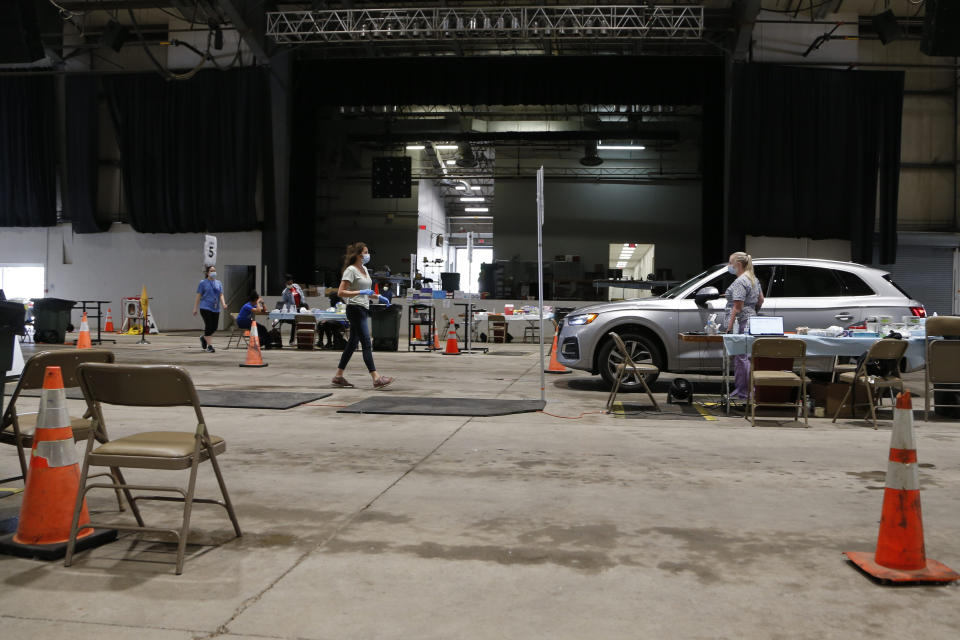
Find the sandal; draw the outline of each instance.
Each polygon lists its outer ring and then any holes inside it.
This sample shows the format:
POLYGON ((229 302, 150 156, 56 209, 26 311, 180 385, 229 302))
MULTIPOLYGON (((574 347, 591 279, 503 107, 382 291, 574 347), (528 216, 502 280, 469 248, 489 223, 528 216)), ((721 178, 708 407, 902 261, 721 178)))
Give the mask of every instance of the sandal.
POLYGON ((336 387, 343 388, 354 388, 355 385, 347 381, 344 377, 340 376, 335 376, 332 380, 332 385, 336 387))

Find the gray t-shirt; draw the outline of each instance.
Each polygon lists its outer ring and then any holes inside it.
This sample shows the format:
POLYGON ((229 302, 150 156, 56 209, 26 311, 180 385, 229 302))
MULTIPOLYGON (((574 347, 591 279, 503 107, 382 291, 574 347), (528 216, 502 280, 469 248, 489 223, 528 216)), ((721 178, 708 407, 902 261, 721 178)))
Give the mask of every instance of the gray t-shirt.
POLYGON ((725 295, 727 300, 726 311, 729 317, 735 301, 743 301, 743 310, 737 315, 735 331, 742 332, 741 327, 745 327, 750 316, 756 316, 756 307, 760 294, 760 288, 759 281, 753 282, 747 274, 742 274, 727 288, 725 295))
MULTIPOLYGON (((372 289, 372 280, 368 274, 365 267, 358 268, 352 265, 343 272, 342 280, 349 283, 348 289, 354 291, 366 289, 372 289)), ((369 296, 365 295, 359 295, 346 298, 346 304, 352 304, 359 305, 365 308, 369 308, 369 296)))

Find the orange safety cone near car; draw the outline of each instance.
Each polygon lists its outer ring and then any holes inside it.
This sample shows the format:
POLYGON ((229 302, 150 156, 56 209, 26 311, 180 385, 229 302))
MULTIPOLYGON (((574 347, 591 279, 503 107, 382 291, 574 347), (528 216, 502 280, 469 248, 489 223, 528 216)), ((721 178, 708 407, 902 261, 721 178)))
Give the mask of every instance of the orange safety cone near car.
POLYGON ((86 312, 83 312, 80 329, 76 343, 77 349, 88 349, 92 347, 91 340, 90 331, 86 312))
POLYGON ((889 584, 918 583, 947 583, 960 579, 960 574, 925 555, 916 447, 915 443, 912 406, 910 392, 905 392, 898 395, 895 409, 884 496, 876 553, 844 551, 845 556, 864 572, 877 579, 889 584))
MULTIPOLYGON (((0 539, 0 552, 27 557, 54 559, 64 555, 70 535, 73 513, 79 492, 80 472, 74 439, 66 404, 66 399, 60 367, 50 366, 45 369, 42 393, 30 460, 16 534, 0 539)), ((77 541, 85 541, 78 549, 115 539, 116 531, 98 532, 89 527, 82 526, 90 520, 88 510, 84 499, 79 513, 77 541)))
POLYGON ((445 350, 443 352, 444 355, 459 355, 460 351, 458 347, 458 340, 454 321, 451 317, 447 341, 445 350))
POLYGON ((241 367, 246 367, 259 368, 269 366, 263 362, 262 357, 257 328, 257 324, 253 322, 249 331, 247 355, 245 363, 238 364, 241 367))
POLYGON ((109 333, 113 333, 116 331, 113 322, 112 316, 112 312, 110 308, 107 309, 106 322, 103 331, 109 333))
POLYGON ((434 326, 433 337, 433 350, 439 351, 441 349, 438 334, 438 330, 436 326, 434 326))
POLYGON ((568 374, 572 371, 559 364, 557 357, 558 337, 557 333, 555 333, 552 345, 550 358, 548 367, 544 371, 545 373, 558 374, 568 374))

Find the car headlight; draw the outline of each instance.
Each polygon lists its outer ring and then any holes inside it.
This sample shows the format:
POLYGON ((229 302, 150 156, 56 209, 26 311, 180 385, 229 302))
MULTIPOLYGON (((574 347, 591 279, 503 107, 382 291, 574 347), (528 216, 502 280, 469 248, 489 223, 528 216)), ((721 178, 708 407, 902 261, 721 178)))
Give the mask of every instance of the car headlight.
POLYGON ((599 314, 595 313, 591 313, 589 314, 585 314, 569 316, 565 319, 565 323, 574 326, 584 325, 589 324, 597 318, 599 314))

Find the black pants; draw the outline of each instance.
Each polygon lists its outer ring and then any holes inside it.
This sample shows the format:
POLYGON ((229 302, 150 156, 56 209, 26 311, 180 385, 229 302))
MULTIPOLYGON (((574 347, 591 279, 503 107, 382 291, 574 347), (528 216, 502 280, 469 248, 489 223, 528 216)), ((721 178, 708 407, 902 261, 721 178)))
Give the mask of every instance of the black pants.
POLYGON ((205 309, 201 309, 199 310, 204 322, 204 337, 210 337, 215 333, 219 320, 219 312, 216 312, 205 309))
MULTIPOLYGON (((262 323, 256 322, 258 339, 262 347, 262 345, 268 331, 266 327, 262 323)), ((242 326, 238 325, 238 327, 242 329, 249 330, 252 325, 242 326)))
POLYGON ((342 370, 346 368, 349 361, 358 344, 362 347, 363 361, 371 373, 376 370, 373 359, 369 325, 368 321, 370 316, 368 309, 355 304, 347 304, 346 309, 346 314, 350 327, 350 338, 341 356, 338 368, 342 370))

